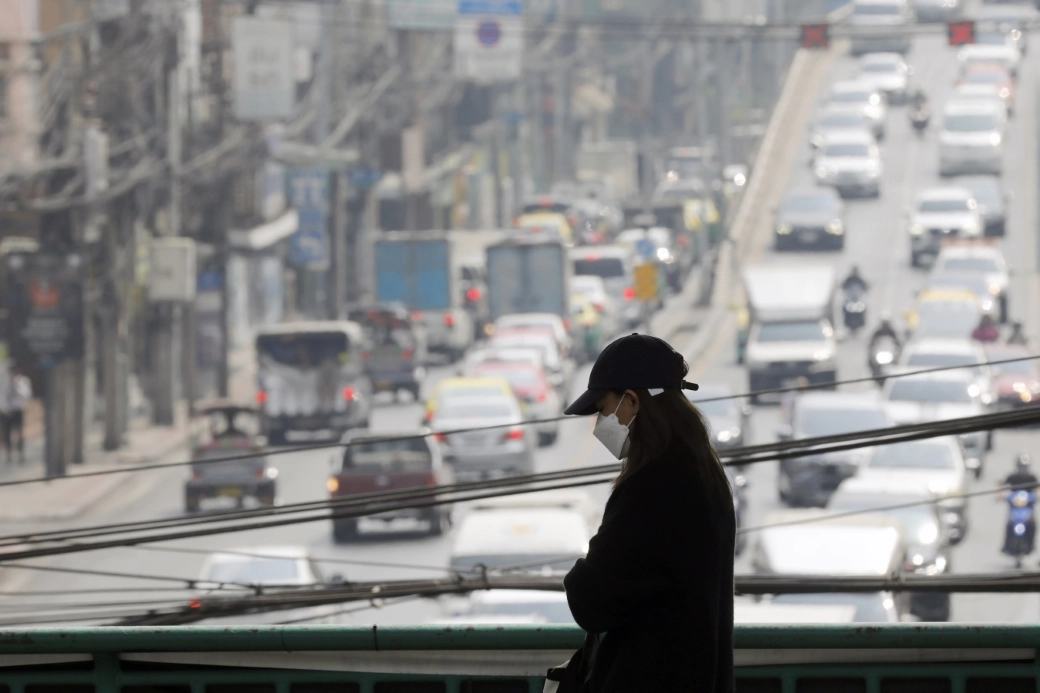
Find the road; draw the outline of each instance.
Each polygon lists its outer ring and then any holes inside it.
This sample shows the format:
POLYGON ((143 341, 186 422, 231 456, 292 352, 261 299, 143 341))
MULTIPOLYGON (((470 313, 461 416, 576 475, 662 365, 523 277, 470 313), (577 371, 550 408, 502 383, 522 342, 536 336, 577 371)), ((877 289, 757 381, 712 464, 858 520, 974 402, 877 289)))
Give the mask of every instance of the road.
MULTIPOLYGON (((885 309, 897 316, 907 309, 927 274, 910 268, 905 213, 917 190, 938 183, 936 131, 919 138, 911 132, 903 107, 891 107, 882 149, 884 161, 883 193, 879 200, 852 200, 847 205, 847 245, 841 253, 772 253, 763 232, 744 263, 765 262, 788 265, 827 263, 844 273, 855 262, 873 286, 868 302, 872 321, 885 309)), ((430 538, 407 533, 377 533, 355 544, 334 545, 327 522, 180 541, 168 546, 200 550, 200 554, 164 551, 162 546, 115 549, 28 562, 43 566, 113 571, 190 579, 196 577, 206 550, 291 544, 308 546, 329 574, 339 573, 351 581, 443 576, 452 535, 430 538)), ((1004 181, 1013 198, 1004 249, 1014 271, 1010 306, 1013 317, 1024 320, 1029 334, 1040 336, 1037 266, 1037 55, 1031 54, 1021 68, 1017 113, 1010 123, 1004 181)), ((185 599, 187 593, 133 591, 163 585, 154 581, 9 569, 0 580, 0 615, 36 603, 94 604, 105 601, 185 599), (103 588, 102 594, 56 596, 52 592, 103 588)), ((77 523, 93 524, 182 515, 182 470, 163 470, 143 473, 77 523)), ((953 552, 953 571, 1005 571, 1011 565, 1000 553, 1005 507, 987 496, 970 501, 971 533, 953 552)), ((322 499, 332 453, 312 452, 276 456, 282 503, 322 499)), ((608 463, 613 459, 591 436, 592 420, 564 421, 558 443, 538 452, 538 471, 608 463)), ((1032 621, 1040 617, 1040 597, 1033 595, 956 595, 952 606, 955 621, 1032 621)), ((909 57, 917 80, 926 86, 937 110, 951 90, 956 66, 955 54, 938 36, 919 37, 909 57)), ((718 338, 694 360, 699 382, 726 382, 737 392, 747 389, 746 373, 732 361, 732 324, 728 323, 718 338)), ((381 607, 362 605, 363 610, 344 616, 345 622, 391 624, 420 623, 443 616, 441 602, 415 600, 381 607)), ((994 486, 1009 471, 1015 451, 1034 448, 1037 435, 1031 431, 998 431, 983 479, 972 483, 973 489, 994 486)), ((762 521, 769 512, 779 508, 773 464, 761 464, 748 471, 751 526, 762 521)), ((373 428, 388 430, 416 426, 422 413, 419 404, 381 404, 373 418, 373 428)), ((839 351, 839 377, 865 377, 866 335, 843 339, 839 351)), ((751 418, 751 442, 772 442, 777 421, 776 406, 757 406, 751 418)), ((789 173, 788 186, 812 185, 807 148, 789 173)), ((854 74, 855 62, 849 57, 835 59, 828 82, 854 74)), ((432 369, 426 387, 452 372, 449 368, 432 369)), ((576 373, 574 389, 580 388, 589 376, 587 366, 576 373)), ((607 487, 594 487, 595 498, 605 502, 607 487)), ((738 573, 749 569, 746 553, 737 563, 738 573)))

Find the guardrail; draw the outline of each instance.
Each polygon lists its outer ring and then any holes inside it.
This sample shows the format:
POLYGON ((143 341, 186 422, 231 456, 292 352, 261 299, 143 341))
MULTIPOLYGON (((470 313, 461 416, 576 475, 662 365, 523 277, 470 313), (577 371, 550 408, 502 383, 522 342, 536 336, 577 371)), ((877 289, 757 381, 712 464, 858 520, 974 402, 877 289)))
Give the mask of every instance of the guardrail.
MULTIPOLYGON (((568 626, 378 627, 199 627, 0 630, 0 691, 7 693, 262 693, 535 693, 541 689, 545 669, 562 662, 582 643, 582 631, 568 626)), ((1040 644, 1040 627, 1001 625, 853 625, 737 626, 734 637, 737 686, 739 693, 1001 693, 1036 692, 1040 677, 1035 651, 1040 644)))

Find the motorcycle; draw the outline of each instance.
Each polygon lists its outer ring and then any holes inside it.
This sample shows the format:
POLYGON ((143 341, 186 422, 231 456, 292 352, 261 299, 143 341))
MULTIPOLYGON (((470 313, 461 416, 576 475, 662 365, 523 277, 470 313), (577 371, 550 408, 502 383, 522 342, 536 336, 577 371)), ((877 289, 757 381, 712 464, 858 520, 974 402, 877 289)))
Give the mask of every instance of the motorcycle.
POLYGON ((883 337, 875 343, 871 345, 871 350, 869 356, 869 365, 872 376, 879 387, 883 386, 885 379, 885 371, 896 362, 898 355, 898 350, 895 341, 888 337, 883 337))
POLYGON ((858 287, 850 287, 845 293, 843 304, 843 319, 845 327, 854 335, 857 331, 865 326, 866 322, 866 304, 864 298, 864 293, 862 289, 858 287))
POLYGON ((925 130, 928 126, 930 121, 930 111, 927 106, 920 106, 916 107, 912 107, 909 113, 909 117, 913 128, 918 135, 923 134, 925 130))
POLYGON ((1023 557, 1033 552, 1035 531, 1034 508, 1037 499, 1033 491, 1021 490, 1009 491, 1006 495, 1006 499, 1009 505, 1009 513, 1004 545, 1002 552, 1015 558, 1016 569, 1021 567, 1023 557))

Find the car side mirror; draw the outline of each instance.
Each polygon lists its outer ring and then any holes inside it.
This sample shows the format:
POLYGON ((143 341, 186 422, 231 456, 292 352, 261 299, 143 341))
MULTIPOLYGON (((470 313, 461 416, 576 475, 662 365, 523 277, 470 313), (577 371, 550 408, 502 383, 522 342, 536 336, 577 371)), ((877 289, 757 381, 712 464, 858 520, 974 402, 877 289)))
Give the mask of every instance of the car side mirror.
POLYGON ((793 429, 791 425, 786 423, 782 423, 777 425, 776 432, 777 438, 781 440, 790 440, 793 436, 793 429))

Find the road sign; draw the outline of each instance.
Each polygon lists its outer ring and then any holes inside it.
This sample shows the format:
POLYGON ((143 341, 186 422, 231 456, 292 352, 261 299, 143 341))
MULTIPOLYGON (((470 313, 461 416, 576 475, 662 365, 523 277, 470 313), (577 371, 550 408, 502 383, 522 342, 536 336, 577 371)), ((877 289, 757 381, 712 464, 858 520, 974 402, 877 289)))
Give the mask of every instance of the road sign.
POLYGON ((635 267, 636 298, 642 301, 651 301, 656 299, 658 295, 657 268, 655 264, 651 262, 647 262, 635 267))
POLYGON ((826 24, 806 24, 801 26, 801 47, 808 49, 825 49, 829 47, 829 26, 826 24))
POLYGON ((967 45, 975 43, 975 23, 972 21, 959 21, 948 23, 948 45, 953 46, 967 45))
POLYGON ((636 242, 635 247, 639 255, 645 260, 652 260, 656 255, 657 247, 655 243, 648 238, 641 238, 636 242))
POLYGON ((456 77, 482 83, 516 80, 521 76, 524 38, 523 33, 523 0, 459 0, 454 47, 456 77))
POLYGON ((37 367, 50 368, 64 360, 81 358, 83 354, 83 278, 81 257, 77 254, 55 254, 16 252, 5 256, 7 281, 2 293, 9 320, 10 350, 17 361, 34 363, 37 367))
POLYGON ((297 267, 318 270, 328 269, 330 252, 327 228, 328 217, 329 175, 326 169, 319 168, 293 169, 289 174, 289 188, 291 203, 297 211, 299 220, 298 230, 289 238, 289 263, 297 267))
POLYGON ((234 59, 234 110, 236 118, 243 120, 274 120, 291 117, 295 104, 295 59, 293 26, 289 22, 252 16, 241 16, 234 19, 232 27, 232 44, 234 59))

